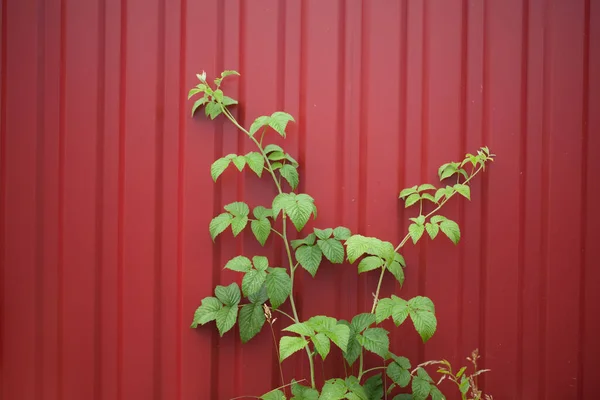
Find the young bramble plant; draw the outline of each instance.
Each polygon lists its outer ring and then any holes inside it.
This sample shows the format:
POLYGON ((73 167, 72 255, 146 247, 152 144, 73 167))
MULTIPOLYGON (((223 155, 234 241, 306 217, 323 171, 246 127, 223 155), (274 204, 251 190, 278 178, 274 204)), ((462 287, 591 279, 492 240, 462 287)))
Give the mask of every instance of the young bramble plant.
POLYGON ((235 237, 249 226, 256 239, 263 247, 272 234, 282 241, 287 258, 285 267, 272 266, 265 256, 235 256, 224 267, 243 274, 241 288, 236 283, 215 287, 214 296, 204 298, 194 314, 192 328, 214 321, 221 336, 233 328, 237 321, 242 342, 247 342, 260 332, 266 321, 275 340, 273 311, 291 321, 282 331, 286 334, 275 345, 280 363, 299 351, 305 350, 309 365, 309 387, 293 380, 286 384, 280 365, 281 386, 261 396, 265 400, 286 399, 290 388, 292 399, 353 399, 372 400, 387 399, 395 391, 412 392, 396 394, 392 399, 437 400, 445 398, 423 367, 437 363, 448 369, 438 371, 456 382, 464 398, 464 370, 454 376, 448 363, 434 362, 422 364, 412 371, 409 360, 390 352, 389 331, 377 325, 390 317, 397 327, 409 319, 424 343, 432 337, 437 327, 434 304, 429 298, 421 296, 406 300, 394 295, 388 298, 380 298, 380 290, 384 278, 394 279, 403 285, 406 263, 400 251, 409 240, 416 244, 426 232, 432 240, 441 232, 456 244, 460 238, 459 224, 437 213, 456 193, 470 200, 470 182, 494 157, 486 146, 461 161, 443 164, 438 172, 441 181, 452 180, 453 184, 438 188, 430 184, 423 184, 402 190, 399 197, 404 200, 406 207, 418 206, 419 214, 412 218, 406 235, 397 246, 377 238, 354 234, 346 227, 314 229, 303 238, 291 239, 288 220, 299 233, 312 217, 317 219, 315 200, 310 195, 296 192, 299 184, 298 162, 279 145, 263 143, 267 133, 273 131, 285 139, 287 125, 295 119, 284 111, 258 117, 247 130, 235 118, 228 108, 239 103, 224 94, 220 86, 226 77, 239 74, 235 71, 225 71, 210 84, 205 73, 198 74, 199 84, 190 90, 189 98, 200 95, 192 107, 192 115, 203 105, 206 116, 214 119, 222 114, 253 142, 257 149, 244 155, 230 154, 215 161, 209 170, 215 182, 232 163, 240 172, 247 167, 259 177, 266 173, 271 177, 276 190, 271 204, 252 207, 242 201, 224 205, 224 212, 212 219, 208 228, 213 241, 229 227, 235 237), (333 264, 358 262, 358 273, 379 270, 379 278, 371 309, 347 321, 321 315, 308 317, 299 315, 294 300, 294 280, 299 267, 315 277, 324 258, 333 264), (321 388, 316 386, 314 360, 317 356, 325 360, 334 346, 340 349, 347 364, 351 366, 358 362, 358 375, 327 380, 321 388), (381 357, 387 366, 365 369, 364 352, 371 352, 381 357), (289 300, 291 314, 279 308, 289 300), (393 384, 384 391, 384 381, 388 377, 393 384), (372 372, 384 370, 387 377, 372 372))

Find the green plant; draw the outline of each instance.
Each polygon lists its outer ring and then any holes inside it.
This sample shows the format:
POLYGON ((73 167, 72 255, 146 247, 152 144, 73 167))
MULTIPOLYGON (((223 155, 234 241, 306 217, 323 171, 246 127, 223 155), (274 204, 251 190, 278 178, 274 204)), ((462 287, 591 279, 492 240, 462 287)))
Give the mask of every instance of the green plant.
POLYGON ((457 223, 439 214, 439 210, 457 193, 470 200, 469 182, 495 157, 485 146, 474 154, 467 154, 463 161, 444 164, 438 169, 439 180, 453 179, 454 183, 438 188, 430 184, 423 184, 402 190, 399 197, 405 201, 405 206, 418 208, 419 214, 412 218, 406 235, 397 246, 377 238, 354 234, 346 227, 315 229, 303 238, 291 239, 288 220, 299 233, 311 218, 317 218, 316 202, 310 195, 296 192, 299 183, 298 162, 279 145, 263 143, 267 132, 273 130, 285 139, 287 124, 295 121, 291 115, 279 111, 267 116, 260 116, 246 130, 227 108, 238 102, 225 95, 220 87, 225 77, 239 74, 235 71, 225 71, 210 85, 204 73, 197 75, 200 83, 189 91, 189 98, 200 95, 192 107, 192 115, 203 105, 207 116, 213 119, 222 114, 256 145, 257 150, 244 155, 230 154, 216 160, 209 169, 214 182, 232 164, 240 171, 247 167, 260 177, 265 173, 271 177, 277 191, 271 204, 252 208, 242 201, 224 205, 224 212, 212 219, 208 228, 213 241, 229 227, 234 237, 249 226, 257 241, 264 246, 271 234, 281 239, 287 256, 287 268, 273 267, 265 256, 236 256, 226 263, 225 268, 242 273, 241 291, 237 283, 216 287, 214 296, 204 298, 193 316, 192 328, 214 321, 221 336, 238 323, 242 342, 247 342, 258 333, 266 322, 273 328, 272 310, 292 321, 283 331, 288 334, 275 343, 280 363, 298 351, 304 350, 308 359, 310 387, 294 381, 287 385, 281 373, 282 386, 260 397, 265 400, 286 399, 286 387, 291 386, 292 399, 386 399, 397 387, 410 389, 413 394, 397 394, 394 399, 436 400, 445 398, 422 366, 413 374, 409 360, 391 353, 389 347, 389 331, 377 325, 391 318, 397 327, 409 318, 424 342, 431 338, 437 327, 434 304, 429 298, 421 296, 406 300, 394 295, 388 298, 379 298, 383 279, 388 276, 403 284, 405 261, 399 250, 410 240, 415 244, 427 233, 433 240, 441 232, 456 244, 460 238, 460 229, 457 223), (334 264, 358 262, 358 274, 378 270, 379 278, 370 312, 358 314, 350 322, 323 315, 300 318, 294 299, 294 277, 300 267, 315 277, 323 258, 334 264), (358 376, 328 379, 319 391, 315 382, 314 357, 327 358, 333 344, 342 351, 345 361, 350 365, 358 362, 358 376), (379 355, 388 365, 366 369, 363 356, 366 351, 379 355), (394 384, 384 392, 382 372, 367 378, 367 374, 382 369, 394 384), (289 299, 291 314, 279 308, 289 299))

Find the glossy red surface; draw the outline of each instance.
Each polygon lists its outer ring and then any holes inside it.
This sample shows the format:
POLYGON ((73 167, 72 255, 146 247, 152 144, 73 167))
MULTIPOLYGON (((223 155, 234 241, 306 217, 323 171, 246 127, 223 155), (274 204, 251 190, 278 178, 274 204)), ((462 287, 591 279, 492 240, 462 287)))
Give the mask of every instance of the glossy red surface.
MULTIPOLYGON (((383 294, 428 295, 436 304, 440 330, 425 346, 408 324, 393 335, 393 349, 415 361, 442 357, 458 363, 477 346, 490 373, 481 380, 496 399, 595 399, 599 375, 600 273, 593 246, 599 241, 600 141, 600 3, 592 0, 415 1, 383 0, 227 0, 3 0, 1 12, 0 178, 0 400, 159 400, 218 399, 260 394, 281 383, 269 330, 243 346, 233 331, 220 338, 213 326, 188 329, 195 308, 214 286, 240 278, 222 265, 235 254, 265 254, 275 263, 283 262, 283 248, 271 239, 264 250, 246 232, 238 241, 225 234, 212 246, 207 223, 226 203, 241 199, 253 205, 268 204, 274 193, 268 182, 229 169, 215 186, 209 175, 210 162, 225 154, 251 151, 252 146, 228 124, 189 117, 191 105, 185 98, 201 69, 213 76, 224 69, 238 69, 243 75, 225 86, 244 105, 235 112, 246 125, 258 116, 282 109, 297 117, 284 147, 301 162, 301 191, 313 194, 320 212, 316 227, 344 225, 357 232, 397 242, 406 234, 408 212, 396 198, 401 188, 436 179, 437 166, 486 144, 499 156, 495 164, 474 182, 472 202, 453 200, 444 213, 460 222, 464 236, 458 248, 442 239, 408 248, 405 288, 385 281, 383 294)), ((356 276, 355 267, 324 264, 314 280, 304 273, 298 279, 297 296, 301 317, 324 313, 343 318, 368 310, 377 276, 356 276)), ((307 378, 301 354, 284 365, 285 378, 307 378)), ((319 378, 340 374, 339 355, 332 355, 317 370, 319 378)))

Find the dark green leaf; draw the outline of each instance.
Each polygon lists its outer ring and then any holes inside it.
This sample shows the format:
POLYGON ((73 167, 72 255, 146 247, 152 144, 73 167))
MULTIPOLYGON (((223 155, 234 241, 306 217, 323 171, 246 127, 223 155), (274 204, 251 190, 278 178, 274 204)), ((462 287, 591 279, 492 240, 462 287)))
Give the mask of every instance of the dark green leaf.
POLYGON ((272 268, 266 278, 266 283, 267 293, 272 307, 276 309, 282 304, 283 304, 291 292, 291 280, 285 268, 272 268))
POLYGON ((260 290, 248 296, 248 300, 252 303, 254 304, 261 305, 265 303, 268 299, 268 297, 265 284, 264 283, 260 290))
POLYGON ((242 283, 242 291, 245 296, 248 296, 255 293, 260 290, 262 286, 266 279, 267 273, 263 270, 251 270, 245 274, 242 283))
POLYGON ((218 312, 221 308, 222 304, 217 298, 213 297, 207 297, 202 300, 201 305, 197 309, 194 314, 194 318, 190 328, 195 328, 199 325, 203 325, 211 321, 215 320, 218 312))
POLYGON ((325 360, 330 350, 330 341, 328 337, 323 333, 319 333, 311 338, 313 342, 316 352, 320 355, 323 360, 325 360))
POLYGON ((371 325, 376 322, 375 315, 370 313, 364 313, 356 315, 352 318, 351 324, 354 329, 356 333, 360 333, 371 325))
POLYGON ((394 261, 395 262, 390 263, 387 268, 390 273, 394 276, 401 286, 402 284, 403 286, 404 280, 405 278, 403 269, 399 263, 394 261))
POLYGON ((431 388, 431 379, 423 369, 419 368, 417 375, 413 377, 412 382, 412 392, 414 400, 425 400, 429 396, 431 388))
POLYGON ((322 252, 319 246, 302 246, 297 248, 295 254, 297 260, 304 269, 306 270, 314 277, 317 271, 322 259, 322 252))
POLYGON ((394 305, 395 304, 393 300, 389 298, 385 298, 378 300, 375 311, 376 321, 378 324, 391 316, 394 305))
POLYGON ((443 400, 447 399, 445 397, 438 388, 432 385, 431 385, 430 389, 430 393, 432 400, 443 400))
POLYGON ((319 400, 339 400, 344 399, 347 389, 345 383, 342 379, 336 378, 338 379, 331 379, 325 382, 319 400))
POLYGON ((317 315, 310 318, 306 323, 316 331, 319 332, 333 331, 337 323, 337 319, 330 317, 317 315))
POLYGON ((232 283, 228 286, 224 286, 218 285, 215 289, 215 294, 218 299, 224 304, 228 306, 236 306, 240 302, 241 298, 239 287, 236 283, 232 283))
POLYGON ((419 334, 424 342, 430 339, 436 331, 437 323, 433 302, 429 298, 418 296, 408 301, 409 314, 416 330, 419 334))
POLYGON ((265 271, 269 267, 269 263, 267 257, 263 256, 255 256, 252 258, 252 262, 255 268, 260 271, 265 271))
POLYGON ((334 328, 330 330, 323 331, 324 334, 339 347, 342 351, 346 351, 347 349, 349 338, 350 328, 343 324, 336 324, 334 328))
POLYGON ((264 246, 271 232, 271 222, 265 218, 266 219, 255 220, 251 221, 251 228, 254 235, 260 244, 264 246))
POLYGON ((387 375, 393 382, 397 384, 401 387, 406 387, 410 382, 411 378, 410 371, 399 364, 395 362, 391 362, 388 366, 386 371, 387 375))
POLYGON ((308 325, 305 323, 295 323, 283 329, 283 331, 289 332, 296 333, 303 336, 314 336, 315 334, 314 330, 308 325))
POLYGON ((260 332, 265 321, 265 317, 262 304, 247 304, 242 306, 239 312, 239 323, 240 337, 243 343, 247 342, 260 332))
POLYGON ((324 240, 318 240, 317 243, 323 254, 330 262, 339 264, 344 262, 344 248, 342 243, 335 239, 331 238, 324 240))
POLYGON ((292 383, 292 393, 294 397, 290 400, 318 400, 319 394, 316 390, 303 385, 296 383, 292 383))
POLYGON ((364 385, 364 388, 368 396, 368 400, 381 400, 383 397, 383 387, 382 374, 377 374, 367 379, 364 385))
POLYGON ((306 237, 307 238, 301 239, 292 240, 291 243, 293 249, 297 249, 298 247, 303 245, 307 245, 311 246, 315 244, 316 238, 316 236, 313 232, 306 237))
POLYGON ((234 326, 237 319, 238 309, 237 304, 231 306, 227 305, 223 306, 217 313, 216 318, 216 323, 220 336, 222 336, 234 326))
POLYGON ((382 328, 367 328, 363 333, 358 339, 358 340, 364 348, 376 354, 385 359, 386 359, 389 351, 389 341, 388 334, 389 332, 382 328))

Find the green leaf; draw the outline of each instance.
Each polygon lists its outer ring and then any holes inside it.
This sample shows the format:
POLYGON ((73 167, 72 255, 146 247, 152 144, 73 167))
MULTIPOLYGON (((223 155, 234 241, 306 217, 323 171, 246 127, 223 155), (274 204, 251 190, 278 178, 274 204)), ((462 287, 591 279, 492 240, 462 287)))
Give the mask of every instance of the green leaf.
POLYGON ((352 318, 351 324, 356 332, 356 333, 360 333, 371 325, 376 322, 376 316, 370 313, 363 313, 357 315, 352 318))
POLYGON ((217 313, 216 318, 216 323, 219 333, 221 337, 234 326, 237 319, 238 309, 237 303, 232 306, 227 305, 222 307, 217 313))
POLYGON ((259 130, 263 127, 268 125, 269 123, 270 117, 266 116, 259 116, 251 125, 249 130, 250 136, 252 136, 259 130))
POLYGON ((285 155, 285 159, 288 160, 293 167, 298 168, 299 164, 293 157, 286 153, 285 155))
POLYGON ((419 186, 417 190, 420 192, 426 190, 436 190, 436 187, 430 184, 423 184, 419 186))
POLYGON ((381 374, 377 374, 367 379, 363 387, 367 393, 369 400, 381 400, 383 397, 383 382, 381 374))
POLYGON ((376 319, 376 323, 378 324, 390 317, 391 317, 394 304, 393 300, 390 298, 384 298, 377 301, 375 313, 376 319))
POLYGON ((401 266, 405 267, 406 265, 404 258, 401 254, 397 253, 395 253, 394 256, 394 261, 398 262, 401 266))
POLYGON ((407 208, 413 205, 418 202, 421 198, 421 196, 420 195, 415 193, 416 194, 412 194, 406 199, 405 204, 405 208, 407 208))
POLYGON ((318 400, 319 394, 317 390, 311 388, 297 383, 292 383, 292 393, 294 397, 290 400, 318 400))
POLYGON ((289 332, 296 333, 303 336, 308 336, 310 337, 315 335, 314 331, 310 326, 305 323, 295 323, 283 329, 283 331, 289 332))
POLYGON ((434 203, 437 203, 435 199, 431 194, 427 193, 423 193, 422 195, 421 193, 421 198, 424 199, 428 200, 434 203))
POLYGON ((305 246, 297 247, 295 254, 297 260, 304 269, 306 270, 314 277, 322 260, 322 252, 319 246, 305 246))
POLYGON ((324 330, 323 333, 337 345, 342 351, 346 351, 349 339, 350 328, 343 324, 337 324, 330 330, 324 330))
POLYGON ((269 263, 267 257, 263 256, 255 256, 252 258, 252 262, 255 268, 260 271, 265 271, 269 267, 269 263))
POLYGON ((272 204, 272 215, 275 220, 281 211, 286 209, 290 207, 291 205, 295 203, 295 193, 280 193, 273 199, 272 204))
POLYGON ((243 343, 247 342, 260 332, 265 322, 265 317, 262 304, 247 304, 242 306, 239 312, 239 323, 240 337, 243 343))
POLYGON ((310 326, 316 331, 319 332, 332 331, 335 327, 337 323, 336 319, 332 317, 324 316, 317 315, 310 318, 306 323, 310 326))
POLYGON ((224 268, 239 272, 248 272, 252 269, 252 265, 250 261, 247 257, 243 256, 236 256, 227 262, 224 268))
POLYGON ((303 239, 300 239, 292 240, 291 243, 293 249, 297 249, 298 247, 303 245, 307 245, 311 246, 315 244, 316 238, 316 234, 312 233, 308 235, 303 239))
POLYGON ((386 359, 389 351, 389 340, 388 336, 389 332, 382 328, 367 328, 363 333, 358 339, 359 342, 365 349, 374 353, 385 359, 386 359))
POLYGON ((443 400, 447 399, 445 397, 438 388, 433 385, 431 385, 430 389, 430 393, 432 400, 443 400))
POLYGON ((328 337, 323 333, 319 333, 311 338, 315 348, 315 351, 320 355, 323 360, 325 360, 330 351, 330 341, 328 337))
POLYGON ((228 286, 224 286, 218 285, 215 289, 215 294, 218 299, 224 304, 228 306, 236 306, 240 302, 241 298, 239 287, 236 283, 232 283, 228 286))
POLYGON ((286 400, 285 394, 280 390, 276 389, 275 389, 260 397, 261 400, 286 400))
POLYGON ((403 189, 400 193, 399 196, 399 198, 403 198, 417 192, 417 187, 415 184, 415 186, 408 188, 403 189))
POLYGON ((267 218, 263 219, 255 220, 251 221, 251 229, 254 235, 260 244, 264 246, 271 232, 271 223, 267 218))
POLYGON ((435 194, 434 199, 436 203, 439 202, 442 197, 444 197, 446 192, 444 188, 441 188, 437 190, 435 194))
POLYGON ((216 182, 218 178, 225 170, 228 166, 231 161, 228 159, 223 157, 215 161, 211 166, 211 171, 210 169, 212 179, 216 182))
POLYGON ((225 106, 229 106, 238 104, 238 101, 228 96, 223 96, 222 103, 225 106))
POLYGON ((395 383, 401 387, 406 387, 410 382, 411 378, 410 371, 407 369, 411 367, 410 366, 407 368, 394 361, 388 365, 386 372, 387 376, 395 383))
POLYGON ((266 279, 267 273, 263 270, 251 270, 244 275, 242 282, 242 291, 245 296, 248 296, 255 293, 260 290, 262 286, 266 279))
POLYGON ((262 219, 273 216, 272 215, 271 210, 266 208, 262 206, 256 206, 253 211, 253 216, 257 219, 262 219))
POLYGON ((249 152, 244 156, 249 167, 258 177, 261 177, 264 167, 265 162, 263 157, 260 153, 254 152, 249 152))
POLYGON ((218 312, 221 308, 222 304, 217 298, 213 297, 207 297, 202 300, 200 305, 195 312, 191 328, 195 328, 199 325, 203 325, 211 321, 215 320, 218 312))
POLYGON ((408 301, 409 314, 415 328, 424 342, 430 339, 436 331, 437 324, 437 320, 435 316, 435 311, 433 303, 429 298, 418 296, 408 301))
POLYGON ((331 379, 325 382, 319 400, 339 400, 344 399, 347 389, 345 383, 342 379, 337 378, 335 379, 331 379))
POLYGON ((214 241, 216 237, 220 234, 232 223, 233 217, 228 213, 222 213, 216 217, 211 220, 209 227, 210 234, 213 241, 214 241))
POLYGON ((222 102, 223 98, 223 94, 222 90, 218 89, 214 91, 213 95, 216 101, 220 103, 222 102))
POLYGON ((346 240, 351 236, 351 232, 348 228, 341 226, 337 227, 333 230, 333 232, 334 238, 340 240, 346 240))
POLYGON ((396 326, 399 326, 405 321, 409 314, 409 309, 408 302, 405 300, 392 295, 392 300, 394 303, 392 310, 392 318, 396 326))
POLYGON ((414 400, 425 400, 429 396, 431 388, 431 379, 428 375, 423 368, 419 368, 416 376, 413 377, 412 382, 412 392, 414 400))
POLYGON ((268 274, 266 278, 266 283, 267 293, 272 307, 276 309, 282 304, 283 304, 291 292, 291 280, 285 268, 273 268, 268 274))
POLYGON ((348 261, 352 263, 355 261, 365 253, 382 256, 382 247, 383 242, 377 238, 367 237, 360 235, 354 235, 349 238, 345 242, 348 261))
MULTIPOLYGON (((346 386, 351 393, 346 394, 346 399, 353 400, 369 400, 369 397, 365 389, 361 386, 359 381, 357 377, 353 376, 348 376, 345 381, 346 386)), ((379 400, 381 399, 376 399, 379 400)))
POLYGON ((470 195, 470 188, 468 185, 460 184, 456 184, 453 186, 454 190, 469 200, 471 200, 470 195))
POLYGON ((284 152, 276 151, 274 152, 273 152, 268 155, 268 159, 274 161, 278 161, 283 160, 285 159, 285 155, 284 152))
POLYGON ((188 96, 188 100, 195 95, 199 93, 203 92, 203 90, 199 88, 193 88, 189 91, 188 96))
POLYGON ((447 220, 447 218, 441 215, 436 215, 432 217, 431 218, 431 222, 437 224, 443 221, 447 220))
POLYGON ((248 221, 248 217, 246 216, 237 216, 232 219, 231 224, 232 232, 234 237, 238 235, 247 225, 248 221))
POLYGON ((360 261, 360 262, 358 266, 358 273, 361 273, 373 270, 379 268, 384 264, 384 260, 377 256, 369 256, 364 258, 360 261))
POLYGON ((289 114, 284 112, 279 111, 272 114, 268 123, 270 127, 274 129, 277 132, 284 138, 286 137, 286 132, 285 132, 287 125, 290 121, 294 122, 294 118, 289 114))
POLYGON ((455 245, 459 242, 461 234, 460 233, 460 229, 457 223, 453 221, 449 220, 445 220, 440 223, 440 229, 455 245))
POLYGON ((235 156, 237 157, 232 160, 237 169, 241 172, 246 164, 246 160, 245 156, 235 156))
POLYGON ((403 269, 399 263, 394 261, 395 262, 390 263, 387 268, 390 273, 394 276, 401 286, 402 284, 403 286, 404 280, 405 278, 403 269))
POLYGON ((277 151, 284 153, 284 150, 279 146, 275 144, 268 144, 263 150, 266 154, 277 151))
POLYGON ((208 116, 213 120, 222 113, 221 107, 218 103, 212 102, 208 102, 205 108, 205 112, 207 116, 208 116))
POLYGON ((248 296, 248 300, 252 303, 254 304, 261 305, 265 303, 268 299, 268 297, 266 289, 266 285, 263 284, 263 285, 260 290, 248 296))
POLYGON ((243 202, 235 202, 224 206, 224 209, 230 213, 234 216, 248 216, 250 211, 249 212, 249 208, 247 204, 243 202))
POLYGON ((297 337, 283 336, 280 340, 279 348, 280 358, 280 362, 281 362, 296 352, 300 350, 305 347, 308 343, 305 339, 301 337, 297 337))
POLYGON ((289 206, 284 207, 285 212, 289 217, 296 228, 298 232, 305 226, 314 210, 314 199, 308 195, 304 194, 299 194, 295 196, 294 201, 289 204, 289 206))
POLYGON ((394 396, 395 397, 391 400, 413 400, 413 396, 410 394, 401 394, 394 396))
POLYGON ((344 259, 344 248, 342 243, 335 239, 331 238, 324 240, 318 240, 317 243, 323 254, 329 261, 335 264, 343 263, 344 259))
POLYGON ((470 384, 468 380, 464 375, 461 380, 459 385, 459 389, 462 394, 466 394, 468 391, 470 387, 470 384))
POLYGON ((317 238, 325 240, 326 239, 330 238, 333 232, 333 229, 329 228, 323 230, 315 228, 314 227, 314 232, 317 238))
POLYGON ((431 238, 431 239, 435 239, 435 238, 439 232, 439 227, 437 224, 433 224, 428 222, 425 226, 427 232, 431 238))
POLYGON ((425 230, 425 228, 423 225, 419 225, 414 223, 409 226, 408 230, 414 244, 415 243, 416 244, 423 234, 425 230))
POLYGON ((299 181, 299 177, 297 169, 291 165, 287 164, 283 165, 280 171, 281 176, 285 179, 293 190, 297 188, 299 181))
POLYGON ((192 113, 191 111, 192 117, 193 117, 197 109, 208 102, 208 98, 206 96, 195 101, 192 108, 192 113))

